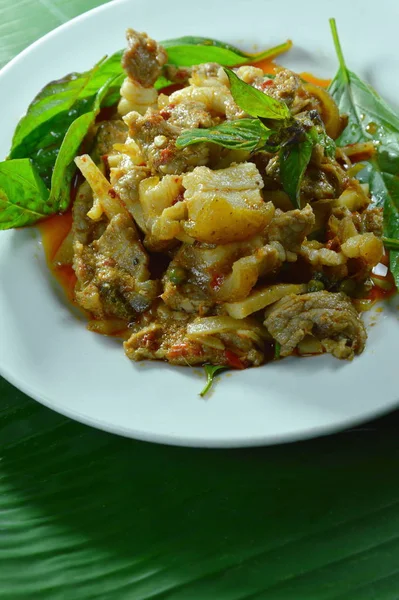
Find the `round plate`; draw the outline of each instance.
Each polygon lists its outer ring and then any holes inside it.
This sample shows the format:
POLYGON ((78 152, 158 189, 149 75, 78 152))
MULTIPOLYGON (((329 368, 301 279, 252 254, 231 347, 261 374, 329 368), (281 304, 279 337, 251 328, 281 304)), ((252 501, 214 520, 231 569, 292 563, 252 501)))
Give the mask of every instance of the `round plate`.
MULTIPOLYGON (((49 407, 82 422, 126 436, 171 444, 220 447, 257 445, 291 441, 337 430, 377 415, 395 407, 398 402, 398 391, 393 375, 396 371, 399 334, 397 303, 395 298, 373 317, 366 351, 351 363, 337 360, 327 355, 313 358, 291 358, 255 369, 225 374, 219 377, 212 393, 204 401, 198 394, 205 381, 202 371, 158 363, 132 364, 125 356, 120 342, 89 333, 54 281, 46 266, 37 229, 0 232, 0 369, 3 376, 23 391, 49 407)), ((261 0, 218 2, 204 0, 194 5, 183 0, 175 0, 168 10, 145 1, 113 2, 87 13, 52 32, 26 50, 4 68, 0 75, 1 98, 2 131, 0 154, 6 157, 15 125, 33 97, 48 81, 59 78, 69 72, 86 70, 106 54, 125 46, 124 31, 128 27, 146 31, 157 40, 192 34, 214 37, 251 49, 272 46, 288 38, 294 39, 294 51, 280 59, 283 64, 300 71, 309 71, 326 78, 334 76, 337 65, 327 19, 335 14, 348 64, 377 88, 384 97, 393 104, 399 95, 398 65, 396 41, 399 4, 386 0, 380 1, 378 10, 371 17, 359 1, 335 0, 333 12, 325 3, 307 0, 298 11, 296 0, 278 3, 261 0), (353 23, 364 43, 359 45, 353 35, 353 23)))

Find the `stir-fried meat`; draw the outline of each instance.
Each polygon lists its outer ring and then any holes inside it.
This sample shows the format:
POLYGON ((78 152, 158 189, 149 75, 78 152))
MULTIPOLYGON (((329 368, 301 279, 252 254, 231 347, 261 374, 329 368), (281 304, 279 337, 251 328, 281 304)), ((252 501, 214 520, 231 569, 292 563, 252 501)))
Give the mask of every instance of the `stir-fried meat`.
POLYGON ((198 102, 189 101, 184 103, 167 106, 162 112, 163 116, 168 116, 168 123, 182 129, 201 128, 209 128, 220 123, 220 117, 213 117, 206 108, 205 104, 198 102))
POLYGON ((159 76, 163 65, 167 62, 167 55, 163 47, 150 38, 146 33, 139 33, 129 28, 126 33, 128 46, 123 55, 122 61, 122 65, 130 78, 145 87, 152 87, 159 76))
POLYGON ((154 174, 158 173, 167 174, 178 174, 192 169, 196 166, 207 164, 209 153, 208 145, 202 144, 198 144, 181 149, 176 148, 175 142, 182 129, 165 121, 161 114, 149 111, 143 116, 133 112, 128 115, 127 120, 129 127, 130 136, 134 138, 140 149, 148 166, 154 174))
POLYGON ((315 216, 309 203, 304 209, 300 210, 296 209, 291 211, 285 212, 277 209, 273 218, 267 229, 267 236, 270 241, 279 241, 285 249, 295 252, 299 250, 301 245, 305 238, 311 231, 315 223, 315 216))
POLYGON ((116 120, 102 121, 98 126, 94 142, 94 146, 92 152, 95 158, 94 159, 110 154, 113 150, 113 145, 117 143, 124 143, 126 139, 128 131, 126 124, 121 119, 114 119, 116 120))
POLYGON ((141 321, 132 327, 133 334, 124 344, 125 353, 132 360, 138 361, 146 359, 159 360, 166 360, 171 364, 187 366, 207 363, 239 367, 257 366, 263 362, 264 356, 259 344, 253 338, 250 332, 246 335, 246 319, 242 320, 240 337, 233 331, 225 330, 207 339, 192 339, 189 334, 190 327, 196 323, 197 319, 178 311, 169 311, 162 304, 150 320, 144 317, 142 325, 141 321))
POLYGON ((304 202, 336 197, 335 187, 330 181, 324 171, 313 167, 309 167, 304 175, 300 190, 301 200, 304 202))
POLYGON ((214 300, 207 295, 196 282, 192 283, 183 283, 179 285, 174 284, 166 278, 164 282, 163 291, 161 297, 168 307, 174 310, 181 310, 188 313, 193 313, 201 315, 206 315, 215 304, 214 300))
POLYGON ((364 211, 361 215, 360 232, 363 233, 370 232, 379 237, 381 237, 383 233, 383 209, 380 207, 375 207, 364 211))
POLYGON ((74 247, 74 267, 77 278, 76 299, 81 306, 98 317, 113 316, 128 319, 148 309, 158 292, 157 282, 149 279, 148 257, 139 239, 135 228, 131 219, 123 214, 119 214, 112 219, 101 237, 88 246, 76 241, 74 247))
POLYGON ((297 92, 301 85, 301 81, 298 75, 287 69, 280 69, 273 80, 266 79, 265 82, 255 85, 266 94, 278 100, 284 101, 289 106, 293 103, 297 92))
POLYGON ((333 293, 325 291, 321 291, 300 295, 290 295, 280 300, 270 309, 266 313, 265 325, 269 332, 281 346, 281 356, 287 356, 293 352, 300 341, 307 335, 312 335, 318 339, 326 351, 341 359, 352 359, 355 354, 359 354, 363 351, 367 336, 364 326, 355 309, 347 296, 341 293, 333 293))
POLYGON ((180 84, 186 84, 191 76, 192 71, 192 67, 179 67, 172 65, 166 64, 163 68, 163 74, 167 80, 173 83, 180 84))
POLYGON ((87 216, 88 211, 93 207, 93 196, 92 191, 87 181, 85 181, 79 186, 72 209, 73 220, 72 231, 74 241, 77 241, 83 244, 88 244, 102 235, 106 227, 106 222, 105 218, 102 218, 98 221, 94 221, 87 216))
POLYGON ((92 156, 76 160, 87 182, 80 187, 73 208, 73 228, 71 234, 77 283, 75 291, 78 303, 95 317, 90 328, 107 333, 110 327, 128 327, 130 338, 125 343, 126 354, 133 360, 158 359, 181 365, 210 363, 240 368, 263 363, 266 345, 274 340, 281 345, 281 356, 327 351, 339 358, 351 359, 365 348, 366 332, 356 310, 357 302, 341 292, 366 297, 371 271, 383 256, 383 217, 381 208, 368 208, 371 201, 368 187, 351 176, 351 149, 335 149, 326 136, 337 140, 345 123, 329 93, 287 69, 277 68, 275 76, 265 74, 260 68, 246 65, 233 69, 243 82, 288 105, 291 116, 275 134, 267 149, 253 153, 228 139, 228 123, 249 116, 235 102, 227 73, 218 63, 207 63, 186 68, 167 65, 167 52, 144 33, 127 30, 128 47, 121 60, 127 75, 121 87, 121 99, 111 120, 94 124, 92 156), (307 131, 319 134, 300 183, 298 205, 289 196, 278 145, 296 144, 307 131), (200 142, 179 149, 175 143, 183 131, 207 129, 224 124, 222 144, 200 142), (160 75, 179 85, 159 93, 154 84, 160 75))

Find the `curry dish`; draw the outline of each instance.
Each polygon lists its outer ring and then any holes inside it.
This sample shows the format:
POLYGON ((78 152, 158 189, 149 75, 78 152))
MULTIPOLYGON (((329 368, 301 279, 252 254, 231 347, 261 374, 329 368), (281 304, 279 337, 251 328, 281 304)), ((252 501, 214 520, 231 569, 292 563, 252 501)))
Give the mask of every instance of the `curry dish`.
POLYGON ((186 68, 169 69, 168 80, 173 84, 159 91, 154 86, 167 60, 167 51, 145 34, 127 30, 128 45, 122 62, 126 75, 117 109, 96 124, 89 153, 75 158, 83 178, 72 206, 72 229, 57 256, 60 263, 70 261, 76 274, 75 301, 90 314, 89 329, 106 334, 122 333, 126 355, 133 360, 153 359, 181 365, 212 364, 240 368, 260 365, 273 357, 328 352, 339 359, 351 359, 364 350, 367 334, 359 314, 371 291, 373 268, 387 261, 381 239, 383 222, 381 208, 371 208, 368 189, 355 178, 358 158, 369 150, 364 147, 332 148, 321 140, 336 140, 347 123, 327 91, 278 66, 273 75, 249 64, 233 69, 230 75, 218 64, 208 63, 186 68), (176 144, 186 130, 209 131, 222 124, 238 126, 250 117, 232 97, 233 76, 287 108, 292 136, 314 131, 318 137, 300 183, 296 207, 282 180, 281 152, 273 150, 273 142, 261 148, 231 147, 210 140, 176 144))

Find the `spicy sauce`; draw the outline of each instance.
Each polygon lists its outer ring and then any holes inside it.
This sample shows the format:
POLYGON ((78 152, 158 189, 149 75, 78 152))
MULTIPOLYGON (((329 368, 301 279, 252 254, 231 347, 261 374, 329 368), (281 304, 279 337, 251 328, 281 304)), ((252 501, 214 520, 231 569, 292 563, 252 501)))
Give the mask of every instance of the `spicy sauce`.
POLYGON ((43 246, 47 263, 49 268, 56 279, 62 286, 69 300, 73 300, 74 296, 74 290, 76 282, 76 276, 72 266, 57 264, 55 260, 56 254, 62 243, 68 235, 72 226, 72 211, 66 213, 61 215, 55 215, 48 218, 39 224, 39 229, 41 233, 43 246))
POLYGON ((309 73, 305 72, 301 73, 300 72, 300 77, 306 81, 307 82, 322 88, 327 88, 330 84, 331 80, 329 79, 324 79, 318 78, 309 73))
MULTIPOLYGON (((318 78, 307 72, 304 72, 299 74, 301 78, 307 82, 318 86, 323 88, 327 88, 332 80, 326 79, 318 78)), ((262 69, 265 74, 275 74, 278 68, 281 68, 281 66, 276 64, 272 59, 266 59, 253 64, 258 68, 262 69)))

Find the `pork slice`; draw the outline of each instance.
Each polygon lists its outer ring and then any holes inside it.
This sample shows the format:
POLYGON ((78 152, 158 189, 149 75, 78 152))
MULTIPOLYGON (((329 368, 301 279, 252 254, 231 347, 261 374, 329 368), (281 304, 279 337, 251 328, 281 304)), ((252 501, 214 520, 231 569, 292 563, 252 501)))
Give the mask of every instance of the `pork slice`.
POLYGON ((307 335, 312 335, 320 340, 325 350, 338 358, 351 360, 355 354, 359 354, 363 351, 367 336, 364 325, 349 298, 345 294, 320 291, 301 295, 290 295, 277 302, 270 308, 266 312, 265 326, 273 337, 281 346, 281 355, 286 356, 291 354, 302 339, 307 335))
POLYGON ((280 242, 284 249, 295 252, 299 250, 302 243, 311 231, 315 223, 315 216, 310 205, 301 210, 297 209, 286 212, 277 209, 273 218, 267 230, 267 234, 269 241, 275 241, 280 242))
POLYGON ((151 88, 161 73, 162 66, 167 62, 167 55, 163 47, 152 39, 145 33, 141 33, 129 28, 126 33, 128 46, 123 55, 122 61, 122 65, 130 78, 144 87, 151 88))
POLYGON ((76 299, 81 306, 98 317, 113 316, 128 320, 149 309, 158 292, 158 283, 150 278, 148 266, 148 256, 141 243, 136 230, 132 221, 127 215, 119 214, 112 219, 101 237, 88 246, 76 242, 74 248, 74 268, 77 276, 76 299))

